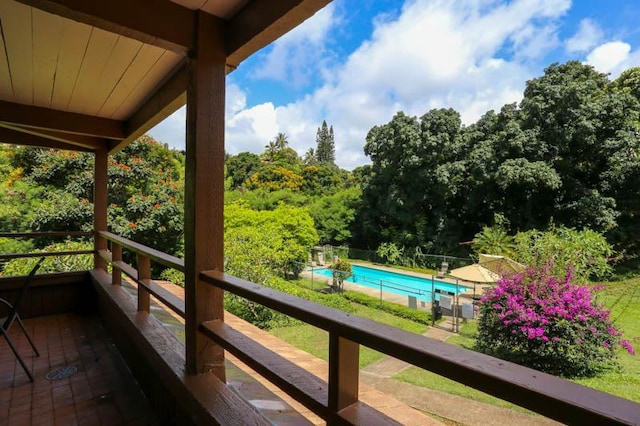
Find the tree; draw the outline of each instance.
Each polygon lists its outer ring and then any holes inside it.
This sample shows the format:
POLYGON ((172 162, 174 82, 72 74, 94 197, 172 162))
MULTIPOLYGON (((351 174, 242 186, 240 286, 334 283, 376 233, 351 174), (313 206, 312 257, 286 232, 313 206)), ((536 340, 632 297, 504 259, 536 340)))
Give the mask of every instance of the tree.
POLYGON ((515 253, 515 247, 514 238, 508 235, 507 232, 501 224, 496 224, 491 227, 483 227, 482 231, 476 234, 471 245, 474 251, 479 254, 483 253, 485 254, 500 255, 510 257, 514 257, 515 253))
POLYGON ((426 247, 435 246, 442 250, 456 249, 460 240, 456 219, 459 213, 449 214, 453 209, 452 203, 457 201, 458 193, 457 188, 462 185, 461 177, 465 167, 456 163, 461 155, 460 144, 460 133, 461 123, 459 114, 451 109, 430 111, 419 119, 399 112, 387 125, 373 127, 366 137, 365 152, 372 160, 369 179, 363 186, 363 202, 361 216, 363 227, 362 233, 373 237, 363 243, 370 246, 377 246, 381 241, 393 242, 401 246, 415 247, 419 245, 426 247))
POLYGON ((227 169, 227 174, 232 180, 231 188, 235 189, 242 187, 246 180, 261 167, 260 156, 249 152, 241 152, 240 154, 228 156, 225 162, 227 169))
POLYGON ((332 283, 333 288, 339 291, 343 290, 344 281, 349 278, 353 274, 352 267, 350 263, 339 258, 337 258, 335 262, 331 264, 329 268, 332 270, 332 283))
POLYGON ((361 201, 361 191, 356 186, 314 199, 309 206, 309 212, 313 219, 319 236, 319 243, 324 244, 340 245, 347 244, 351 239, 357 210, 361 201))
POLYGON ((317 162, 315 150, 313 148, 309 148, 305 153, 303 158, 303 162, 307 165, 315 165, 317 162))
POLYGON ((554 276, 564 276, 571 273, 575 281, 582 283, 588 282, 589 279, 603 279, 611 273, 611 266, 608 259, 615 253, 602 234, 588 229, 580 230, 558 226, 552 226, 549 230, 542 232, 534 229, 529 231, 515 234, 515 258, 522 263, 539 268, 545 267, 549 262, 553 265, 551 271, 554 276))
POLYGON ((275 147, 277 151, 280 151, 288 147, 289 145, 288 137, 285 133, 279 132, 276 136, 274 142, 275 147))
MULTIPOLYGON (((182 250, 183 216, 183 181, 184 157, 180 152, 172 151, 145 135, 111 157, 108 164, 109 229, 125 237, 170 254, 179 254, 182 250)), ((19 185, 26 184, 39 189, 31 192, 40 198, 27 201, 31 209, 30 221, 23 230, 44 231, 91 230, 93 213, 93 156, 89 154, 28 147, 19 149, 13 157, 14 166, 23 170, 19 185)), ((37 244, 45 244, 51 241, 40 239, 37 244)))
POLYGON ((315 153, 317 161, 321 164, 335 165, 335 145, 333 127, 328 128, 326 121, 324 119, 322 125, 317 129, 316 142, 316 151, 315 153))
MULTIPOLYGON (((266 257, 265 261, 272 272, 283 275, 292 274, 296 275, 307 261, 308 248, 318 243, 318 235, 315 229, 313 221, 306 209, 281 204, 272 211, 260 211, 249 209, 242 201, 225 206, 225 239, 228 232, 230 236, 239 235, 240 240, 249 234, 256 232, 270 236, 261 240, 269 242, 269 250, 263 250, 266 257)), ((251 241, 247 240, 244 250, 251 250, 251 241)))

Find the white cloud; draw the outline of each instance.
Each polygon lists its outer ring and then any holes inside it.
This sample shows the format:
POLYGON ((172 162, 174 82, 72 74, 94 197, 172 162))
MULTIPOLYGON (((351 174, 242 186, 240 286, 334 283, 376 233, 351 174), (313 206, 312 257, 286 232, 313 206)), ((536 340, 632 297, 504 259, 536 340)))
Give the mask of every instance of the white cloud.
POLYGON ((319 65, 328 62, 325 41, 330 30, 339 22, 339 18, 334 14, 335 9, 334 4, 330 4, 309 19, 279 39, 263 54, 257 54, 262 55, 259 66, 254 72, 253 78, 266 78, 290 84, 295 88, 299 88, 307 84, 319 65))
POLYGON ((337 161, 342 167, 351 168, 369 162, 362 151, 366 135, 371 127, 388 122, 397 111, 401 110, 412 115, 422 115, 432 108, 451 107, 459 111, 465 123, 474 122, 489 109, 498 109, 506 103, 520 101, 526 80, 540 73, 540 65, 530 65, 558 45, 556 24, 570 6, 570 0, 517 0, 506 3, 495 0, 450 1, 446 0, 408 0, 397 18, 375 19, 373 34, 340 64, 327 70, 325 62, 320 64, 321 71, 310 71, 301 67, 310 65, 308 56, 303 59, 288 56, 285 48, 288 44, 314 46, 320 51, 324 49, 323 41, 331 24, 312 20, 326 20, 326 15, 318 14, 303 25, 302 34, 288 36, 294 41, 285 39, 269 53, 264 62, 263 77, 284 79, 295 85, 297 77, 290 73, 321 72, 325 82, 311 93, 287 105, 262 104, 248 107, 246 93, 238 86, 227 88, 227 151, 233 153, 248 150, 262 153, 265 144, 279 132, 287 133, 293 147, 301 153, 314 146, 317 126, 325 119, 335 128, 337 161), (289 71, 287 66, 299 66, 299 71, 289 71), (301 65, 290 61, 305 60, 301 65))
POLYGON ((585 52, 594 47, 603 37, 603 32, 593 20, 589 19, 583 19, 580 23, 579 29, 571 38, 566 41, 565 45, 566 51, 570 53, 585 52))
POLYGON ((596 47, 587 57, 587 63, 591 64, 599 71, 607 73, 615 70, 628 59, 631 51, 631 46, 627 43, 619 41, 609 42, 596 47))

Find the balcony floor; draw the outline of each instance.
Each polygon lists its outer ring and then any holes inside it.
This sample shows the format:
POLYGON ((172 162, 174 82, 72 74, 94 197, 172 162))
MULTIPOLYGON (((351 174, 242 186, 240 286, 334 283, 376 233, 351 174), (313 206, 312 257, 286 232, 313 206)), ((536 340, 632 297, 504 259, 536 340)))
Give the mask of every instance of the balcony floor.
POLYGON ((0 337, 0 425, 113 425, 118 424, 137 425, 157 424, 149 406, 119 353, 110 342, 98 318, 73 314, 66 314, 25 320, 25 324, 41 356, 36 358, 18 324, 12 326, 10 336, 34 376, 34 383, 30 383, 28 378, 4 339, 0 337), (46 375, 52 370, 64 366, 77 366, 77 373, 61 380, 47 380, 46 375))

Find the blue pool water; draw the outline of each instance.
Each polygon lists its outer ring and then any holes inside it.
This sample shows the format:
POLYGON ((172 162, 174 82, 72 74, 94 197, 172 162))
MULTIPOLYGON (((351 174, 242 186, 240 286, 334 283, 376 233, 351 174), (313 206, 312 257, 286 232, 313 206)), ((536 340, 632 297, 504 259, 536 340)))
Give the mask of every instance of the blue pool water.
MULTIPOLYGON (((422 300, 431 302, 432 280, 399 273, 392 272, 356 265, 352 265, 353 275, 345 281, 401 295, 414 296, 422 300)), ((434 280, 433 284, 436 290, 446 291, 452 293, 460 293, 468 290, 471 288, 461 285, 456 288, 456 285, 446 282, 434 280)), ((332 277, 332 272, 329 268, 313 269, 313 274, 318 274, 327 277, 332 277)), ((438 294, 436 294, 436 301, 438 298, 438 294)))

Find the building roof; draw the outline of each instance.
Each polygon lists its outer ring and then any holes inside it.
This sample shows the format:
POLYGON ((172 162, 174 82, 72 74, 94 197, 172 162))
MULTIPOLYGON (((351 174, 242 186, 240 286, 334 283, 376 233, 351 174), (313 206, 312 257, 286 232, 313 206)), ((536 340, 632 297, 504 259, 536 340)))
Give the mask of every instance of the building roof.
POLYGON ((214 20, 222 29, 225 42, 227 73, 231 72, 246 58, 301 23, 327 4, 331 0, 284 0, 275 2, 270 0, 113 0, 96 2, 83 0, 0 0, 0 141, 24 145, 35 145, 90 151, 106 147, 111 152, 120 149, 175 111, 186 102, 187 72, 187 57, 195 47, 196 28, 202 19, 214 20))

